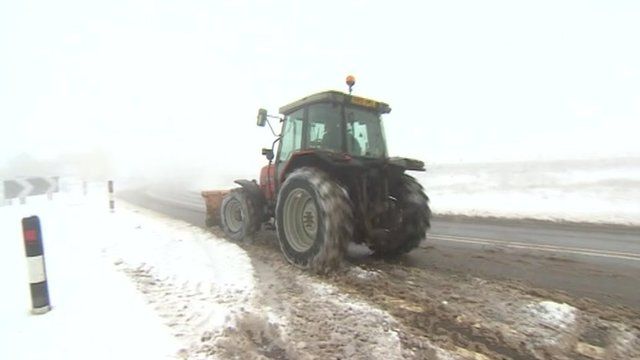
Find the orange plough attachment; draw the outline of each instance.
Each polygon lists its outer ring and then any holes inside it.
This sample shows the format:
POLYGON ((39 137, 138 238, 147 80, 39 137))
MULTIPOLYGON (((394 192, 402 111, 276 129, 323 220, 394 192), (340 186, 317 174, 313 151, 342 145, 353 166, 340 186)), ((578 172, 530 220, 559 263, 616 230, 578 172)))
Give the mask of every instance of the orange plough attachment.
POLYGON ((206 210, 206 225, 209 227, 217 225, 220 225, 220 220, 221 214, 220 214, 223 197, 231 191, 229 190, 211 190, 209 191, 202 191, 201 194, 205 200, 206 210))

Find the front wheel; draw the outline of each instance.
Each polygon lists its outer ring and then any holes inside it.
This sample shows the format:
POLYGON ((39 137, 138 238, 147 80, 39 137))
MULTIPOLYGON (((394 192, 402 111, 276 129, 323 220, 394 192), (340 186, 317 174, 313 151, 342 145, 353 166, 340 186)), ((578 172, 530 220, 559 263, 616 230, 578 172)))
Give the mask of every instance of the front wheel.
POLYGON ((238 188, 231 191, 223 198, 220 211, 221 217, 221 226, 226 236, 233 240, 237 241, 249 238, 258 230, 259 226, 258 209, 250 194, 244 188, 238 188))
POLYGON ((283 184, 279 193, 276 208, 276 226, 281 249, 286 259, 291 263, 302 268, 310 268, 318 272, 325 272, 339 266, 345 253, 347 244, 351 240, 353 232, 353 214, 347 192, 324 172, 314 168, 301 168, 292 172, 283 184))

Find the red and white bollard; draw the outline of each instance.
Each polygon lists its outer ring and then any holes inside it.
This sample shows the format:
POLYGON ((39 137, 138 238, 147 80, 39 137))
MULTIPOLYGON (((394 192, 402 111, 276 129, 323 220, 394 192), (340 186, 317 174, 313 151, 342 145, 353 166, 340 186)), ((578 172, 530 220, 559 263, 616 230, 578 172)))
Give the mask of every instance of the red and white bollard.
POLYGON ((43 314, 51 310, 48 288, 44 256, 44 252, 40 222, 38 216, 33 216, 22 219, 22 223, 24 242, 27 259, 28 272, 32 305, 31 313, 35 314, 43 314))

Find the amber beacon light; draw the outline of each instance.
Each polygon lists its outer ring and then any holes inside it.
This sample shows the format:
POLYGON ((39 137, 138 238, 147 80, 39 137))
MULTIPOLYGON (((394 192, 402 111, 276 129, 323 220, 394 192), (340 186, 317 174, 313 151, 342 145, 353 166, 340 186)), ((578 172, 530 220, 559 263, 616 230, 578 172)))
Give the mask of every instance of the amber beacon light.
POLYGON ((355 77, 352 75, 348 75, 346 78, 346 83, 349 87, 349 94, 353 93, 352 92, 352 87, 354 86, 355 82, 355 77))

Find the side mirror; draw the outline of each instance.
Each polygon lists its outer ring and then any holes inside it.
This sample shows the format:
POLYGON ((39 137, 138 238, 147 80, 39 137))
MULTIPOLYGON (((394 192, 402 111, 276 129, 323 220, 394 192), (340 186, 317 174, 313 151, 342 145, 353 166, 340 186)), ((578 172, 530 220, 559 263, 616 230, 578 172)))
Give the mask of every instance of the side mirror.
POLYGON ((263 148, 262 151, 262 155, 266 156, 266 157, 268 161, 272 161, 274 157, 274 154, 273 149, 265 148, 263 148))
POLYGON ((267 111, 268 110, 260 108, 262 109, 259 109, 257 117, 257 125, 261 127, 264 127, 266 123, 267 119, 267 111))

